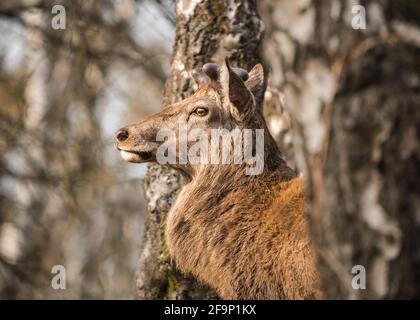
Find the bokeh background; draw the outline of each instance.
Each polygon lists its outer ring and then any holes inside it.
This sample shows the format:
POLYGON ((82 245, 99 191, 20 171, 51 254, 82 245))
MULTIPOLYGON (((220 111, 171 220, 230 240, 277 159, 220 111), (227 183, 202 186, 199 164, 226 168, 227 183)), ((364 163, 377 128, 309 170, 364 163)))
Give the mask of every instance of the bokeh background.
POLYGON ((30 0, 0 1, 0 270, 0 298, 129 298, 133 296, 135 274, 142 236, 145 207, 141 182, 146 170, 146 166, 125 164, 113 147, 113 133, 119 127, 138 120, 160 108, 164 82, 169 72, 171 51, 175 30, 175 15, 172 1, 132 0, 114 1, 60 1, 66 9, 66 30, 51 29, 52 7, 56 2, 30 0), (67 290, 51 289, 52 268, 55 264, 66 266, 67 290))

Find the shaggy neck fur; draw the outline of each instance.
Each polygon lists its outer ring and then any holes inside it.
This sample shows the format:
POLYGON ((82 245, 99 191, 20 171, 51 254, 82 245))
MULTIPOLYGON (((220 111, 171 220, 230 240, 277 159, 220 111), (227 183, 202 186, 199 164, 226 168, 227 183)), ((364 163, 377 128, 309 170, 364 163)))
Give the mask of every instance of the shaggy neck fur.
POLYGON ((244 174, 244 166, 234 165, 205 166, 195 174, 191 182, 184 187, 168 217, 166 231, 168 247, 178 266, 182 271, 192 273, 199 279, 213 286, 223 299, 310 299, 320 297, 319 283, 315 268, 315 263, 304 214, 306 207, 303 183, 283 161, 271 137, 267 144, 266 164, 263 174, 256 176, 248 176, 244 174))

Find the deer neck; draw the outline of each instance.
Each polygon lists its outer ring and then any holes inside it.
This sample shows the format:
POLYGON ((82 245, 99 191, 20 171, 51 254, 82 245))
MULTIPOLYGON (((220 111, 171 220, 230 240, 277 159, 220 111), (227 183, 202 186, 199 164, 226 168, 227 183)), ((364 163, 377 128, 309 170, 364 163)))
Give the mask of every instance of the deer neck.
POLYGON ((166 241, 171 255, 175 260, 180 269, 191 273, 210 283, 214 283, 213 279, 201 277, 206 274, 222 274, 217 271, 223 257, 215 254, 225 249, 222 238, 234 228, 243 219, 245 213, 249 217, 248 221, 253 221, 257 224, 259 219, 252 219, 249 215, 257 215, 262 213, 258 210, 254 210, 256 204, 262 210, 266 210, 270 204, 273 193, 268 190, 279 183, 293 178, 295 174, 285 163, 277 153, 271 156, 269 165, 265 166, 263 173, 259 175, 245 175, 245 165, 222 165, 208 166, 201 169, 183 189, 180 193, 168 216, 166 227, 166 241))
MULTIPOLYGON (((288 167, 279 150, 274 140, 266 129, 264 148, 264 152, 261 156, 264 164, 263 171, 255 175, 249 174, 249 165, 245 163, 239 165, 229 164, 207 165, 200 167, 191 175, 186 175, 188 183, 185 185, 173 207, 172 212, 181 215, 187 213, 194 215, 192 211, 197 211, 196 214, 203 212, 204 203, 211 203, 214 209, 220 206, 224 196, 231 192, 243 189, 249 189, 251 185, 261 185, 270 184, 274 181, 276 183, 289 180, 296 177, 295 171, 288 167)), ((248 197, 253 195, 247 195, 248 197)))
POLYGON ((175 224, 182 220, 187 220, 191 223, 199 222, 201 218, 208 216, 217 216, 223 214, 228 206, 237 205, 246 201, 251 202, 253 197, 257 198, 262 191, 259 188, 269 187, 280 182, 289 180, 296 177, 296 173, 289 167, 283 159, 273 139, 269 136, 270 140, 266 140, 264 159, 264 169, 262 173, 257 175, 246 175, 246 164, 238 165, 209 165, 201 167, 189 180, 180 193, 170 212, 168 222, 175 224))

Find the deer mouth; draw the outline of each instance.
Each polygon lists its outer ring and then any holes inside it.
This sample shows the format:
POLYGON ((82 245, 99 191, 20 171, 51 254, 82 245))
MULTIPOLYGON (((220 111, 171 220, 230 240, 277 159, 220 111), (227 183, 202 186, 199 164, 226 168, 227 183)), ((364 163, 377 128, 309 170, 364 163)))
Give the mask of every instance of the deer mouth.
POLYGON ((153 160, 154 154, 152 151, 135 151, 119 149, 121 155, 124 160, 128 162, 136 163, 140 163, 149 162, 153 160))

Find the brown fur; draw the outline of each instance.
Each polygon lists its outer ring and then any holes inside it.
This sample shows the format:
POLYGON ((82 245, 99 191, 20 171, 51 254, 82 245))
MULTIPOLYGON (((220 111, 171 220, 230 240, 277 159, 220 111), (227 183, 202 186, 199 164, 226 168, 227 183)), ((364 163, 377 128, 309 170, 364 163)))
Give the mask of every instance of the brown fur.
POLYGON ((244 174, 245 165, 173 165, 189 179, 189 183, 182 190, 167 219, 166 234, 169 251, 182 271, 191 273, 204 282, 213 286, 223 299, 313 299, 323 297, 317 271, 314 251, 311 246, 308 225, 305 215, 306 205, 304 184, 286 164, 269 132, 259 109, 262 103, 263 81, 262 67, 258 64, 250 73, 250 77, 245 83, 235 75, 227 63, 227 74, 230 78, 225 82, 221 79, 201 87, 193 96, 150 117, 139 124, 124 128, 117 132, 117 148, 131 152, 128 161, 138 162, 153 161, 153 159, 142 159, 141 151, 153 152, 156 147, 153 138, 158 128, 173 126, 177 118, 189 118, 188 128, 261 128, 265 129, 264 160, 264 170, 261 175, 249 176, 244 174), (204 104, 209 108, 209 116, 203 119, 194 117, 190 120, 194 106, 204 104))
POLYGON ((312 299, 320 297, 319 282, 315 267, 315 258, 310 243, 305 212, 306 206, 303 180, 297 178, 282 182, 281 172, 276 172, 255 181, 242 181, 241 186, 229 182, 228 177, 216 174, 212 177, 207 175, 195 179, 183 189, 167 221, 167 242, 171 253, 175 258, 179 267, 186 272, 191 272, 201 280, 214 286, 224 299, 312 299))

